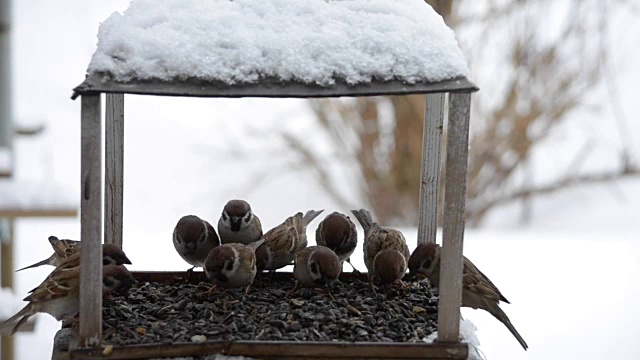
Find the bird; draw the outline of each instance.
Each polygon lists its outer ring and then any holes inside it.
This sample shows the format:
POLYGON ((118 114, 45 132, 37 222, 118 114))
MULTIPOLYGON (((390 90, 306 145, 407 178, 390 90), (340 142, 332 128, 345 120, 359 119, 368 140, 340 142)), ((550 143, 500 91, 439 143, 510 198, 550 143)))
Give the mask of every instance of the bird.
POLYGON ((176 250, 183 260, 193 266, 187 272, 187 277, 189 278, 195 267, 203 267, 208 254, 214 248, 220 245, 220 240, 215 230, 210 223, 194 215, 187 215, 180 218, 174 229, 173 236, 173 243, 176 250))
POLYGON ((65 239, 60 239, 55 236, 49 236, 48 239, 54 251, 54 253, 48 258, 28 266, 24 267, 20 269, 16 270, 16 272, 31 268, 40 267, 38 266, 47 265, 58 266, 62 261, 72 254, 79 251, 80 247, 80 241, 65 239))
POLYGON ((259 273, 265 270, 274 271, 291 264, 296 253, 307 246, 306 228, 322 211, 309 210, 304 214, 299 212, 288 218, 281 224, 273 228, 263 235, 264 242, 256 251, 257 268, 259 273))
POLYGON ((243 200, 236 199, 228 201, 224 207, 220 218, 218 222, 218 232, 220 236, 221 243, 225 244, 230 243, 241 243, 246 245, 252 242, 259 240, 263 234, 262 226, 260 220, 252 211, 250 204, 243 200))
POLYGON ((255 251, 265 240, 260 240, 246 245, 238 243, 223 244, 217 247, 213 248, 206 258, 204 267, 207 277, 212 283, 226 289, 232 288, 245 287, 245 294, 246 296, 257 272, 255 251))
POLYGON ((333 212, 325 217, 320 223, 316 231, 316 245, 327 247, 335 252, 339 259, 341 264, 345 261, 352 267, 354 272, 358 272, 350 261, 350 257, 354 251, 357 245, 357 232, 355 224, 351 220, 349 216, 337 212, 333 212))
MULTIPOLYGON (((103 250, 102 249, 103 260, 103 266, 115 265, 132 264, 124 252, 124 251, 115 245, 111 244, 102 244, 103 250)), ((57 273, 65 271, 68 269, 75 268, 80 266, 81 255, 80 251, 76 251, 63 261, 47 276, 43 282, 43 284, 52 278, 58 276, 57 273)), ((37 289, 37 287, 29 291, 30 294, 37 289)))
MULTIPOLYGON (((512 324, 509 318, 499 306, 500 302, 510 303, 488 277, 481 272, 469 259, 463 256, 463 268, 462 293, 461 306, 485 310, 505 325, 525 350, 527 350, 528 345, 512 324)), ((419 244, 410 256, 409 263, 409 272, 411 276, 426 276, 434 287, 439 287, 440 273, 440 255, 441 247, 437 244, 433 243, 419 244)))
MULTIPOLYGON (((32 316, 41 312, 48 313, 59 321, 72 320, 73 316, 79 311, 80 271, 79 265, 74 267, 57 267, 54 273, 28 295, 24 300, 29 302, 25 307, 0 325, 0 331, 11 326, 11 336, 32 316)), ((130 272, 123 265, 108 265, 103 268, 103 296, 129 287, 136 282, 130 272)))
POLYGON ((410 253, 404 236, 400 231, 389 228, 384 228, 372 220, 371 214, 367 209, 351 210, 365 232, 363 248, 364 252, 364 261, 368 271, 369 286, 374 293, 376 292, 374 282, 383 286, 387 286, 393 284, 404 285, 401 279, 405 274, 407 270, 407 264, 410 253))
POLYGON ((310 287, 314 288, 319 287, 325 288, 328 294, 333 298, 331 294, 330 289, 341 273, 341 263, 339 258, 334 251, 327 247, 323 246, 309 246, 297 252, 295 257, 293 274, 296 280, 296 284, 288 295, 294 294, 299 287, 310 287))

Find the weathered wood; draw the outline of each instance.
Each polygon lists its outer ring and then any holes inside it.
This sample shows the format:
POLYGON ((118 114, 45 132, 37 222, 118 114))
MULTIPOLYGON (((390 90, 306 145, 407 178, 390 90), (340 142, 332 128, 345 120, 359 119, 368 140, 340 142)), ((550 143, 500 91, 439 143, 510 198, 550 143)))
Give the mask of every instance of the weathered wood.
POLYGON ((92 349, 79 349, 71 350, 70 359, 103 359, 107 358, 128 359, 142 359, 160 357, 173 357, 196 356, 221 353, 228 356, 236 356, 240 355, 258 359, 270 358, 281 359, 466 359, 468 352, 467 344, 457 343, 406 344, 392 343, 327 342, 251 341, 209 341, 201 343, 182 343, 163 345, 114 346, 109 356, 104 355, 102 348, 92 349))
POLYGON ((467 173, 468 141, 469 131, 470 103, 470 94, 450 94, 449 107, 448 132, 446 162, 446 175, 443 238, 443 246, 441 252, 441 265, 439 296, 438 333, 438 340, 444 342, 459 342, 459 327, 462 284, 463 256, 463 243, 465 220, 465 204, 467 173))
POLYGON ((74 89, 73 100, 79 95, 101 93, 120 93, 154 95, 201 97, 247 97, 296 98, 355 96, 395 95, 448 92, 471 92, 479 90, 476 86, 466 78, 460 78, 432 83, 420 83, 410 84, 399 81, 374 81, 370 83, 351 85, 338 81, 334 86, 323 86, 307 84, 296 82, 283 82, 270 79, 262 79, 256 84, 235 84, 231 86, 221 82, 210 82, 194 79, 173 82, 151 81, 133 81, 126 83, 120 83, 110 80, 110 77, 103 74, 93 73, 88 76, 83 83, 74 89))
POLYGON ((441 154, 445 93, 437 93, 435 94, 428 94, 426 97, 426 108, 423 129, 422 160, 422 168, 419 211, 418 243, 436 243, 438 204, 438 193, 440 180, 441 154))
POLYGON ((31 209, 27 210, 19 209, 0 209, 0 218, 7 218, 30 217, 76 217, 78 212, 77 209, 65 208, 55 209, 57 208, 52 208, 48 209, 31 209))
POLYGON ((81 240, 83 245, 81 249, 80 275, 80 316, 79 333, 82 345, 92 346, 98 344, 101 339, 102 285, 102 209, 101 125, 101 108, 100 95, 83 95, 81 103, 81 240))
MULTIPOLYGON (((0 222, 6 222, 6 239, 0 239, 0 287, 13 289, 14 285, 14 280, 13 276, 14 272, 13 250, 14 222, 14 218, 4 219, 0 218, 0 222)), ((13 360, 14 358, 14 349, 15 347, 14 338, 8 334, 0 334, 0 359, 13 360)))
POLYGON ((123 175, 124 133, 124 94, 106 94, 105 137, 105 201, 104 242, 114 244, 122 248, 123 220, 123 175))

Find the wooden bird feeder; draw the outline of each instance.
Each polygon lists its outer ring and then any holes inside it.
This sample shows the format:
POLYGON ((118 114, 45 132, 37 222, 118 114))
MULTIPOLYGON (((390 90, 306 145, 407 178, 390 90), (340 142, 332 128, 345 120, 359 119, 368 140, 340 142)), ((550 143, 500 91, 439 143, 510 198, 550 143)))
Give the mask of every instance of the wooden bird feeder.
MULTIPOLYGON (((479 89, 467 78, 468 72, 444 79, 430 80, 419 73, 414 75, 375 74, 365 81, 350 82, 338 63, 332 71, 335 76, 323 84, 291 76, 285 79, 271 72, 256 70, 257 77, 250 81, 236 81, 232 83, 188 73, 181 76, 146 77, 138 76, 130 68, 124 78, 120 72, 89 67, 88 77, 74 91, 73 98, 81 97, 81 238, 83 245, 81 252, 80 348, 69 350, 70 358, 107 358, 97 346, 101 337, 102 224, 104 220, 104 241, 122 246, 123 232, 123 214, 124 104, 125 94, 196 97, 256 97, 279 98, 353 97, 383 95, 426 94, 426 109, 423 131, 422 176, 420 197, 418 243, 436 242, 437 203, 440 177, 443 125, 448 98, 448 124, 446 157, 444 219, 441 278, 439 291, 438 342, 422 344, 382 343, 334 343, 251 341, 209 341, 197 344, 174 344, 170 346, 147 347, 115 346, 109 356, 117 358, 136 358, 201 355, 222 352, 229 355, 243 355, 255 358, 316 358, 333 359, 362 358, 391 359, 434 358, 465 359, 469 348, 459 340, 460 308, 462 284, 463 244, 470 105, 471 93, 479 89), (105 140, 105 184, 102 183, 102 121, 101 96, 106 93, 105 140)), ((421 0, 393 5, 399 8, 407 6, 420 10, 419 17, 438 17, 437 25, 453 35, 438 15, 421 0)), ((350 22, 349 18, 331 18, 323 16, 307 26, 331 26, 336 22, 350 22)), ((113 55, 115 67, 129 65, 126 48, 117 50, 119 55, 113 55)), ((322 8, 364 1, 352 2, 320 1, 322 8)), ((399 28, 389 30, 389 38, 406 39, 399 28)), ((234 63, 235 69, 250 65, 256 59, 246 58, 248 64, 234 63)), ((429 41, 418 41, 417 46, 429 49, 429 41)), ((221 6, 235 6, 238 2, 216 2, 221 6)), ((273 7, 284 2, 274 1, 273 7)), ((460 52, 454 39, 455 50, 460 52)), ((211 32, 210 38, 218 35, 211 32)), ((366 3, 376 5, 376 1, 366 3)))

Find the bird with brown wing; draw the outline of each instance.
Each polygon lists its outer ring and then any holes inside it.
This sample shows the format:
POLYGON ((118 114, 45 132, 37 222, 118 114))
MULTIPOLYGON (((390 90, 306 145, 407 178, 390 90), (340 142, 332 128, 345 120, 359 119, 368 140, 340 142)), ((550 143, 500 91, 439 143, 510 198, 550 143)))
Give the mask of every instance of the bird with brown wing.
MULTIPOLYGON (((469 307, 475 309, 482 309, 488 312, 505 325, 525 350, 528 348, 528 345, 512 324, 509 318, 499 306, 499 302, 510 303, 488 277, 483 274, 470 260, 464 257, 463 264, 462 299, 460 304, 464 307, 469 307)), ((441 248, 438 244, 432 243, 420 244, 413 252, 409 260, 409 270, 411 275, 419 275, 426 276, 434 287, 439 287, 440 273, 440 254, 441 248)))
POLYGON ((404 285, 401 280, 407 270, 407 265, 410 254, 404 235, 399 230, 388 228, 383 228, 373 220, 370 212, 364 209, 351 211, 362 226, 365 234, 363 247, 364 253, 364 262, 368 270, 369 286, 374 293, 376 292, 374 282, 384 287, 393 284, 404 285))

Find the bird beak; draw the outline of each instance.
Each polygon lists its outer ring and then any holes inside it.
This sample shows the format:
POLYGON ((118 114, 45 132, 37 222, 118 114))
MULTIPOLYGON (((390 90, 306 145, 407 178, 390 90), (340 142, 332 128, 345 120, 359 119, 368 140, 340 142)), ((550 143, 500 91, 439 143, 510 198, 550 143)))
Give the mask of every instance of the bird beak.
POLYGON ((231 216, 230 219, 231 230, 234 231, 239 231, 241 226, 242 218, 240 217, 231 216))
POLYGON ((129 264, 131 265, 132 263, 129 258, 125 256, 124 259, 123 264, 129 264))

